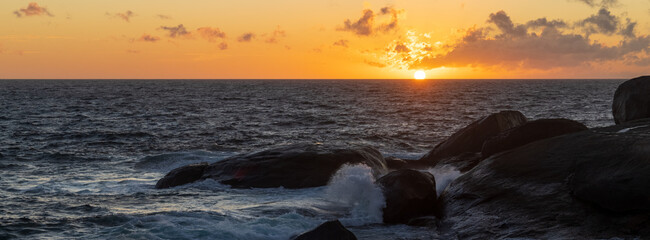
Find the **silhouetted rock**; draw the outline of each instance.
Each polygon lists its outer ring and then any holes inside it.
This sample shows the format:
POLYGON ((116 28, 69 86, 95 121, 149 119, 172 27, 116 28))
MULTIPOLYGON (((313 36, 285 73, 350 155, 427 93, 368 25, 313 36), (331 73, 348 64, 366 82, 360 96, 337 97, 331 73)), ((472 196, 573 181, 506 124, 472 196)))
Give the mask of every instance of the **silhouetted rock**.
POLYGON ((517 111, 502 111, 482 118, 474 122, 450 136, 449 138, 439 144, 432 150, 424 156, 418 161, 429 166, 434 166, 442 159, 455 156, 467 152, 481 152, 484 141, 504 131, 521 125, 525 123, 526 119, 524 115, 517 111))
POLYGON ((193 164, 174 169, 167 174, 161 179, 156 183, 156 188, 167 188, 185 184, 193 182, 199 180, 208 166, 208 164, 204 162, 205 163, 193 164))
POLYGON ((275 187, 296 188, 302 188, 323 186, 327 184, 331 176, 344 164, 365 164, 372 168, 377 175, 385 173, 387 169, 382 155, 376 150, 370 147, 344 148, 334 146, 314 144, 297 144, 249 154, 239 155, 208 165, 205 170, 196 180, 211 178, 236 188, 271 188, 275 187))
POLYGON ((453 237, 464 239, 525 238, 557 239, 578 238, 584 239, 603 238, 650 238, 650 158, 650 120, 630 122, 612 127, 593 129, 537 141, 501 154, 494 155, 484 160, 471 170, 451 183, 440 198, 444 208, 444 225, 452 228, 453 237))
POLYGON ((419 217, 411 219, 407 222, 407 225, 411 226, 428 227, 437 227, 439 220, 437 217, 433 216, 425 216, 423 217, 419 217))
POLYGON ((487 140, 482 147, 482 154, 483 158, 486 158, 493 154, 525 145, 532 142, 552 137, 575 132, 583 131, 588 129, 585 125, 576 121, 565 119, 541 119, 527 122, 520 126, 507 130, 496 136, 487 140))
POLYGON ((465 172, 470 170, 477 165, 480 161, 484 159, 480 153, 476 152, 466 152, 455 156, 444 158, 438 161, 437 166, 451 166, 461 172, 465 172))
POLYGON ((406 169, 402 169, 390 173, 376 180, 382 187, 386 201, 386 206, 383 210, 383 223, 407 223, 409 219, 426 215, 433 214, 436 206, 437 199, 435 178, 431 174, 414 170, 406 169))
POLYGON ((612 110, 614 118, 616 124, 618 124, 637 119, 650 118, 650 76, 644 76, 636 78, 627 81, 618 86, 615 93, 612 106, 612 110))
POLYGON ((290 239, 295 240, 357 240, 356 236, 342 225, 338 220, 334 220, 323 223, 316 228, 307 232, 301 234, 296 237, 290 239))
POLYGON ((396 170, 401 169, 407 166, 408 164, 409 163, 405 160, 399 158, 393 157, 385 157, 385 159, 388 169, 392 169, 396 170))

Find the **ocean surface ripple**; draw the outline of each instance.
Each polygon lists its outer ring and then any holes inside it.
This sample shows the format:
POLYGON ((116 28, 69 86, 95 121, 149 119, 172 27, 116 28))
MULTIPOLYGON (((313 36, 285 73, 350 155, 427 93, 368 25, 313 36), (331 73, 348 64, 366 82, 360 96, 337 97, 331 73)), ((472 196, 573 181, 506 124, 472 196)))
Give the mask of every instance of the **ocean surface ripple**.
MULTIPOLYGON (((591 127, 612 125, 611 101, 615 88, 624 80, 440 80, 420 81, 398 80, 83 80, 0 80, 0 238, 66 238, 100 239, 113 238, 179 239, 284 239, 314 227, 328 219, 340 218, 361 239, 428 239, 437 237, 436 233, 428 229, 401 225, 387 226, 376 223, 377 211, 361 210, 349 202, 364 200, 355 198, 343 204, 331 200, 333 189, 341 195, 341 181, 363 182, 369 197, 376 195, 375 186, 359 170, 341 171, 334 186, 299 190, 279 189, 233 189, 210 180, 164 190, 153 189, 155 182, 169 170, 190 163, 219 161, 234 154, 294 143, 310 143, 363 144, 373 146, 386 155, 411 159, 419 157, 453 132, 482 116, 502 110, 519 110, 530 119, 549 118, 567 118, 579 121, 591 127)), ((374 207, 381 206, 381 201, 371 201, 374 207)))

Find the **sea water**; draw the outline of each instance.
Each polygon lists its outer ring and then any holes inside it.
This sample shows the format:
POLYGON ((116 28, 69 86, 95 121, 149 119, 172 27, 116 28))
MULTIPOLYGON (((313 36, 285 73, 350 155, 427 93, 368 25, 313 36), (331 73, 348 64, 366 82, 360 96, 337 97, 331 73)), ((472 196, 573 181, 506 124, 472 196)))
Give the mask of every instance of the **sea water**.
MULTIPOLYGON (((156 181, 173 168, 197 162, 216 162, 233 155, 295 143, 365 144, 376 148, 387 156, 416 159, 452 133, 482 116, 504 110, 519 110, 530 119, 549 118, 570 118, 592 127, 612 125, 611 98, 620 80, 220 80, 0 80, 0 238, 51 239, 286 239, 332 219, 338 219, 361 239, 429 239, 439 237, 435 229, 381 224, 381 210, 385 203, 371 171, 363 165, 345 165, 334 175, 327 186, 305 189, 234 189, 210 180, 162 190, 154 189, 156 181)), ((453 169, 429 169, 436 177, 439 193, 461 173, 453 169)))

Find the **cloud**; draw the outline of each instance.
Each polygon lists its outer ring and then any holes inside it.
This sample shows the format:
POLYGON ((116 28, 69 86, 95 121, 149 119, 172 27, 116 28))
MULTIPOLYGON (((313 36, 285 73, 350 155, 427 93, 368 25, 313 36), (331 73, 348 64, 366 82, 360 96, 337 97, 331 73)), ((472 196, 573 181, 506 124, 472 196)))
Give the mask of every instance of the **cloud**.
POLYGON ((595 0, 573 0, 571 1, 576 1, 584 3, 591 7, 612 7, 618 5, 618 0, 603 0, 599 1, 595 0))
POLYGON ((377 67, 379 68, 383 68, 387 66, 387 65, 382 63, 366 60, 365 59, 365 63, 371 66, 377 67))
POLYGON ((137 40, 139 41, 152 42, 156 42, 160 40, 160 38, 156 36, 153 36, 148 34, 144 34, 137 40))
POLYGON ((221 39, 226 38, 226 33, 222 31, 218 28, 205 27, 201 27, 196 30, 197 33, 203 38, 211 42, 213 42, 217 40, 217 39, 221 39))
POLYGON ((387 54, 392 57, 387 59, 391 61, 401 61, 401 67, 413 69, 429 69, 441 67, 490 67, 497 66, 511 68, 546 69, 580 66, 598 62, 615 61, 625 61, 637 64, 644 64, 650 52, 650 36, 635 36, 634 31, 635 22, 630 21, 625 25, 620 25, 616 17, 601 9, 597 14, 571 25, 559 20, 548 21, 544 18, 530 21, 525 24, 515 24, 503 10, 489 15, 487 22, 496 26, 496 30, 490 27, 472 28, 466 30, 463 36, 457 43, 442 45, 429 51, 410 52, 404 55, 401 46, 393 44, 387 54), (589 32, 584 29, 594 30, 601 33, 620 36, 623 40, 616 44, 608 46, 590 39, 589 32))
POLYGON ((279 38, 286 37, 286 32, 283 30, 281 30, 280 26, 277 26, 276 30, 275 30, 270 34, 268 36, 265 40, 266 43, 277 43, 279 38))
POLYGON ((160 28, 169 32, 168 36, 173 38, 185 36, 189 36, 190 34, 190 32, 182 25, 184 24, 179 24, 178 26, 174 27, 161 26, 160 28))
POLYGON ((126 12, 122 13, 117 13, 113 14, 107 13, 107 15, 114 17, 119 18, 127 22, 130 22, 130 18, 134 17, 135 15, 133 11, 127 10, 126 12))
POLYGON ((172 17, 168 15, 167 15, 160 14, 156 15, 156 17, 161 19, 166 20, 172 19, 172 17))
POLYGON ((242 35, 238 37, 238 41, 241 42, 249 42, 255 38, 255 34, 253 33, 246 33, 242 34, 242 35))
POLYGON ((226 50, 228 48, 228 44, 225 42, 223 42, 218 45, 220 46, 218 46, 220 50, 226 50))
POLYGON ((349 46, 349 41, 347 40, 342 39, 340 40, 339 40, 333 43, 334 46, 338 46, 346 48, 350 47, 349 46))
POLYGON ((587 18, 583 20, 578 24, 583 27, 584 27, 588 34, 595 33, 601 33, 605 34, 610 35, 616 32, 618 28, 619 22, 618 17, 612 15, 610 11, 602 7, 598 12, 598 13, 587 18))
POLYGON ((27 8, 23 8, 15 11, 13 12, 17 17, 30 16, 39 16, 46 15, 51 17, 55 16, 47 10, 47 8, 39 6, 36 2, 32 2, 28 4, 27 8))
POLYGON ((388 32, 394 30, 398 28, 398 22, 399 16, 404 10, 398 10, 392 7, 384 7, 379 10, 378 14, 375 14, 371 9, 365 9, 362 11, 362 15, 358 20, 354 21, 347 19, 344 22, 342 27, 337 28, 337 30, 342 31, 346 31, 351 32, 359 36, 369 36, 375 33, 380 32, 388 32), (375 21, 377 17, 386 15, 391 16, 388 22, 380 24, 377 26, 375 26, 375 21))

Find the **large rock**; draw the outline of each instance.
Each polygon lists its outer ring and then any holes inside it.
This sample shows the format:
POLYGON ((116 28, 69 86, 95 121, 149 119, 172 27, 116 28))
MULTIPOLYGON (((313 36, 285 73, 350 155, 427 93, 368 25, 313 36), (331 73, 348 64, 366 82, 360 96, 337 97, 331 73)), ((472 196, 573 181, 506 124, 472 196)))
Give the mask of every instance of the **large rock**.
POLYGON ((382 187, 386 201, 386 206, 383 210, 383 223, 407 223, 410 219, 434 213, 437 205, 437 201, 436 184, 434 176, 428 173, 407 169, 402 169, 390 173, 376 180, 382 187))
MULTIPOLYGON (((331 176, 344 164, 365 164, 372 168, 376 175, 385 173, 387 169, 382 154, 370 147, 347 148, 326 145, 312 144, 297 144, 263 151, 255 153, 236 156, 208 165, 200 175, 193 179, 199 180, 211 178, 236 188, 271 188, 275 187, 296 188, 302 188, 323 186, 327 184, 331 176)), ((161 188, 177 186, 172 184, 160 184, 162 182, 175 183, 173 171, 158 182, 161 188)))
POLYGON ((194 182, 200 179, 208 165, 207 163, 200 163, 198 164, 193 164, 177 168, 171 171, 163 178, 158 181, 155 188, 167 188, 194 182))
POLYGON ((585 125, 576 121, 565 119, 541 119, 527 122, 520 126, 508 130, 486 141, 485 142, 482 148, 482 154, 483 158, 486 158, 493 154, 525 145, 532 142, 548 138, 575 132, 583 131, 588 129, 585 125))
POLYGON ((440 160, 458 155, 462 153, 471 152, 480 152, 485 141, 490 138, 504 131, 521 125, 525 123, 526 119, 524 115, 517 111, 503 111, 482 118, 474 122, 450 136, 449 138, 439 144, 432 150, 418 161, 422 164, 431 166, 435 166, 440 160))
POLYGON ((449 227, 448 236, 465 239, 524 238, 555 239, 571 239, 646 238, 650 237, 650 174, 650 120, 643 120, 605 128, 599 128, 537 141, 501 154, 493 155, 450 184, 441 197, 444 208, 444 226, 449 227))
POLYGON ((637 119, 650 118, 650 76, 643 76, 629 80, 621 84, 616 90, 612 106, 613 115, 616 124, 618 124, 637 119))
POLYGON ((307 232, 301 234, 296 237, 290 239, 295 240, 357 240, 356 236, 342 225, 338 220, 334 220, 323 223, 316 228, 307 232))

